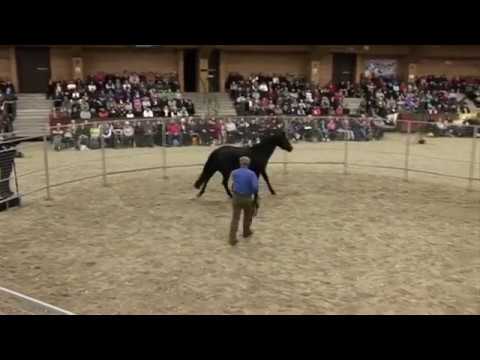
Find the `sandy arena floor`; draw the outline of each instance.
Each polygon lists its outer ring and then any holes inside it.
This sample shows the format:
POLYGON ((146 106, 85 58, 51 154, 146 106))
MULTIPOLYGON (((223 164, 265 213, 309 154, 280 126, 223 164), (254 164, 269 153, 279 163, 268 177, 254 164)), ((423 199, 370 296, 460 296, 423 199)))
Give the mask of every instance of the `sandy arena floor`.
MULTIPOLYGON (((161 170, 108 176, 109 187, 103 187, 101 177, 51 189, 53 201, 44 201, 45 191, 26 196, 23 207, 0 213, 1 227, 11 229, 0 240, 0 285, 79 314, 474 314, 480 313, 480 182, 474 182, 474 191, 466 192, 467 180, 411 173, 409 183, 402 181, 403 171, 349 166, 349 175, 343 175, 343 165, 289 165, 285 175, 282 165, 271 165, 269 174, 278 196, 269 195, 263 182, 260 214, 254 221, 255 236, 233 248, 227 244, 230 205, 220 185, 221 177, 217 174, 211 181, 203 198, 197 200, 192 185, 202 169, 197 167, 169 169, 167 181, 163 179, 161 170)), ((410 167, 468 177, 471 139, 428 139, 427 145, 412 145, 410 167)), ((398 134, 389 134, 380 142, 348 143, 350 163, 403 167, 405 138, 398 134)), ((49 153, 52 184, 101 173, 100 151, 49 153)), ((107 150, 107 168, 112 171, 162 166, 162 149, 107 150)), ((287 159, 298 162, 343 162, 344 142, 315 144, 295 144, 287 159)), ((23 145, 27 157, 17 162, 18 174, 32 174, 20 178, 21 191, 28 192, 44 184, 41 143, 23 145)), ((188 147, 168 150, 168 165, 204 163, 211 148, 188 147)), ((0 297, 0 314, 27 313, 7 301, 0 297)), ((282 161, 285 153, 278 149, 272 161, 282 161)), ((480 142, 475 176, 479 178, 480 142)))

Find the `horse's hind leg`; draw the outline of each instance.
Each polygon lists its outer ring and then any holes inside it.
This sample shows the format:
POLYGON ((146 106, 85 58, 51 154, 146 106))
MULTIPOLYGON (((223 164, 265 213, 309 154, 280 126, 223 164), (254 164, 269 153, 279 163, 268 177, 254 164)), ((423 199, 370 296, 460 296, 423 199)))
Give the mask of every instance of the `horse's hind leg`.
POLYGON ((197 198, 198 197, 202 196, 206 189, 207 185, 209 181, 213 175, 213 173, 209 175, 204 182, 199 193, 197 194, 197 198))
POLYGON ((228 182, 230 175, 230 173, 228 172, 222 172, 223 178, 223 179, 222 183, 225 189, 225 190, 229 197, 232 197, 232 194, 228 187, 228 182))
POLYGON ((266 182, 270 192, 271 192, 272 195, 275 195, 276 193, 270 183, 269 178, 266 172, 266 170, 263 170, 261 173, 262 176, 266 182))

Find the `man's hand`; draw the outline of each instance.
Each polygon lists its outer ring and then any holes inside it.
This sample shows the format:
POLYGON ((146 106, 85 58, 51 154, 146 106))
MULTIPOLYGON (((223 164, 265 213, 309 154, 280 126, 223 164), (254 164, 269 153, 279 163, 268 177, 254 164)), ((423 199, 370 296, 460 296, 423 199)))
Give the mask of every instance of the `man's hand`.
POLYGON ((258 194, 255 194, 254 197, 254 201, 253 199, 254 203, 254 208, 253 217, 257 216, 258 210, 259 209, 258 194))

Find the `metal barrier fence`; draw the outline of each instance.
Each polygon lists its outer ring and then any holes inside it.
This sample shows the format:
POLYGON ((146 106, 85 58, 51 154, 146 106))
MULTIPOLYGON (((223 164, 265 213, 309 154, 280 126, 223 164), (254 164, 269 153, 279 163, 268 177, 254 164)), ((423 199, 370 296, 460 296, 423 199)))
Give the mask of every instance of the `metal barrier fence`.
MULTIPOLYGON (((279 129, 285 130, 292 142, 308 142, 317 143, 322 152, 311 152, 311 148, 290 152, 276 153, 269 163, 283 166, 283 172, 288 172, 289 165, 337 165, 343 167, 343 173, 347 174, 354 169, 392 170, 402 172, 404 181, 409 181, 413 173, 464 180, 468 190, 473 190, 475 183, 480 184, 480 175, 475 172, 480 168, 478 150, 480 131, 478 126, 465 126, 461 130, 465 136, 471 137, 471 142, 465 139, 461 141, 462 149, 455 149, 457 158, 451 157, 434 156, 427 151, 432 148, 414 146, 414 137, 422 138, 432 130, 432 123, 398 120, 395 128, 406 127, 406 133, 396 138, 395 142, 388 142, 389 146, 395 145, 396 151, 385 151, 385 141, 375 131, 393 130, 386 129, 372 119, 363 118, 365 128, 353 126, 354 117, 229 117, 226 121, 241 124, 245 121, 258 130, 243 134, 237 125, 237 134, 219 133, 206 135, 198 132, 209 131, 207 124, 203 125, 204 119, 197 118, 177 119, 132 119, 93 121, 88 123, 90 137, 85 129, 71 129, 71 125, 63 125, 49 129, 51 136, 44 136, 41 142, 30 142, 38 138, 25 138, 17 149, 25 155, 26 160, 20 159, 12 172, 5 176, 6 160, 1 164, 0 181, 10 183, 12 189, 20 191, 22 197, 44 193, 47 199, 52 199, 52 190, 64 185, 100 177, 104 186, 109 185, 109 177, 122 174, 161 169, 163 178, 167 178, 170 168, 202 167, 211 148, 205 146, 202 151, 189 152, 186 157, 174 150, 182 146, 221 145, 227 141, 252 145, 258 142, 259 138, 279 129), (184 141, 185 132, 180 129, 180 134, 172 134, 168 124, 197 125, 201 126, 189 130, 188 141, 184 141), (132 136, 124 132, 114 133, 128 121, 139 129, 143 127, 141 139, 134 131, 132 136), (59 130, 69 130, 74 131, 70 139, 63 131, 61 139, 59 130), (75 157, 70 149, 91 149, 91 151, 75 151, 75 157), (106 125, 113 125, 113 130, 106 132, 106 125), (356 141, 361 136, 372 141, 356 141), (446 163, 455 164, 451 170, 447 168, 446 163), (363 145, 374 142, 369 148, 363 145), (388 162, 381 163, 386 155, 388 162), (332 120, 338 127, 333 129, 332 120), (155 148, 162 150, 160 155, 155 148)), ((455 129, 443 129, 447 135, 455 129)))

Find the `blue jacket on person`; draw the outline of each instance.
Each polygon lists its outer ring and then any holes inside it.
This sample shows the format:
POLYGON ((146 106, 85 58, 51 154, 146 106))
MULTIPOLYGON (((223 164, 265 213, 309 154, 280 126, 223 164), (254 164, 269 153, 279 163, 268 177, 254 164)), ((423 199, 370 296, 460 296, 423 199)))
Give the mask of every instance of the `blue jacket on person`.
POLYGON ((258 179, 255 173, 251 170, 247 168, 240 168, 232 171, 233 183, 233 189, 234 193, 242 195, 253 195, 258 193, 258 179))

